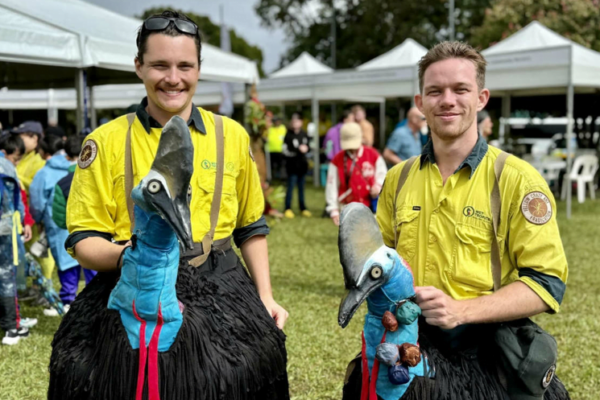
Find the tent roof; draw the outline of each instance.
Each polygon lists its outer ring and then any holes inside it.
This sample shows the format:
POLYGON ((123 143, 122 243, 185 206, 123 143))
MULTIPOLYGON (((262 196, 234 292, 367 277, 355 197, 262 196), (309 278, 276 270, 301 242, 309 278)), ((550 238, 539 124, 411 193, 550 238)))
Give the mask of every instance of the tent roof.
POLYGON ((485 57, 515 53, 520 53, 537 50, 541 50, 562 47, 568 47, 572 48, 571 57, 573 64, 591 66, 596 67, 600 65, 600 53, 585 47, 566 38, 558 34, 537 21, 533 21, 525 27, 520 30, 509 37, 485 50, 481 52, 485 57))
POLYGON ((269 75, 270 78, 277 78, 293 76, 308 75, 327 73, 333 72, 333 69, 319 61, 308 53, 304 52, 292 62, 283 68, 269 75))
POLYGON ((411 38, 408 38, 402 43, 391 50, 357 67, 358 70, 371 70, 398 67, 415 66, 420 59, 427 53, 427 49, 411 38))
MULTIPOLYGON (((114 13, 103 8, 80 0, 0 0, 0 59, 13 65, 0 67, 0 76, 9 87, 24 87, 73 86, 73 71, 58 71, 59 68, 91 68, 89 78, 94 84, 110 82, 134 82, 139 81, 134 72, 133 60, 137 51, 135 40, 141 21, 114 13), (39 68, 31 65, 45 65, 44 74, 40 74, 39 68)), ((202 79, 209 80, 244 82, 258 81, 258 72, 254 63, 242 57, 224 52, 214 46, 202 44, 202 79)))
POLYGON ((502 90, 526 90, 530 89, 543 90, 550 87, 566 87, 570 82, 579 87, 600 87, 600 53, 569 40, 549 29, 539 22, 535 21, 509 37, 482 52, 488 62, 488 73, 486 78, 489 89, 502 90))

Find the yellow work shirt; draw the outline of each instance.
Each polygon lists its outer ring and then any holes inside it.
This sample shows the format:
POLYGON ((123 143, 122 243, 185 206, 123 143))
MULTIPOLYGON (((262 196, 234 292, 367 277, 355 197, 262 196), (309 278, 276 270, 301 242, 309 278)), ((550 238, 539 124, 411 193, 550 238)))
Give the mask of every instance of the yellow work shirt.
MULTIPOLYGON (((416 286, 435 286, 458 301, 493 293, 491 254, 493 231, 490 198, 495 178, 494 163, 501 151, 489 145, 480 137, 472 153, 455 173, 448 178, 445 184, 434 158, 431 140, 426 146, 420 158, 415 161, 396 202, 396 220, 393 221, 393 204, 399 177, 405 162, 389 170, 377 207, 377 218, 386 246, 393 247, 395 226, 399 239, 397 252, 412 266, 416 286)), ((556 219, 556 204, 546 182, 530 164, 512 155, 507 160, 500 179, 501 213, 498 235, 502 264, 502 287, 520 279, 529 286, 550 308, 552 312, 557 312, 564 293, 568 272, 567 262, 562 244, 556 219)))
POLYGON ((30 153, 22 157, 16 167, 18 177, 20 181, 23 185, 26 192, 29 193, 29 187, 35 175, 39 170, 45 166, 45 162, 37 152, 38 151, 31 151, 30 153))
POLYGON ((271 153, 281 153, 284 141, 285 136, 287 132, 286 126, 282 124, 279 126, 273 126, 268 129, 268 151, 271 153))
MULTIPOLYGON (((74 177, 67 205, 67 228, 71 234, 70 239, 78 232, 94 231, 102 233, 118 242, 130 239, 130 222, 126 203, 124 170, 125 162, 125 143, 128 126, 127 117, 122 116, 98 128, 86 138, 74 177)), ((233 235, 234 229, 251 226, 263 217, 264 200, 257 169, 249 149, 249 137, 243 127, 233 120, 223 117, 224 127, 224 173, 221 206, 214 241, 233 235)), ((189 125, 194 151, 194 172, 191 179, 191 198, 190 205, 193 240, 198 243, 210 231, 210 211, 215 185, 217 155, 214 116, 211 112, 198 108, 200 120, 207 133, 200 132, 195 124, 189 125)), ((154 127, 146 129, 140 119, 139 107, 131 134, 134 187, 147 175, 153 162, 163 128, 154 127)), ((73 244, 67 239, 67 248, 72 255, 73 244)))

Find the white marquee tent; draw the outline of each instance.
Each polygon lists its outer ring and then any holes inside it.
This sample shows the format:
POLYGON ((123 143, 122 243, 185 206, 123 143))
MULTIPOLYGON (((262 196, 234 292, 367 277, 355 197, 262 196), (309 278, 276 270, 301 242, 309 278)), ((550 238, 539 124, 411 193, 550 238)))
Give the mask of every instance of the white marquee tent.
POLYGON ((494 95, 503 95, 503 117, 509 117, 510 109, 510 96, 521 95, 541 95, 566 93, 567 103, 567 151, 568 155, 567 166, 567 219, 571 216, 571 201, 569 175, 571 167, 571 147, 573 131, 574 92, 588 92, 600 87, 600 53, 586 48, 559 35, 538 22, 534 21, 513 35, 482 52, 488 62, 486 77, 486 85, 494 95))
MULTIPOLYGON (((134 73, 133 59, 136 53, 135 37, 141 24, 140 20, 123 16, 80 0, 0 0, 0 77, 3 86, 13 89, 55 88, 75 86, 77 95, 78 123, 81 124, 84 98, 84 87, 109 83, 128 83, 140 81, 134 73)), ((201 57, 205 60, 202 66, 202 78, 208 80, 252 83, 258 81, 258 72, 255 64, 245 58, 224 52, 205 43, 201 57)))

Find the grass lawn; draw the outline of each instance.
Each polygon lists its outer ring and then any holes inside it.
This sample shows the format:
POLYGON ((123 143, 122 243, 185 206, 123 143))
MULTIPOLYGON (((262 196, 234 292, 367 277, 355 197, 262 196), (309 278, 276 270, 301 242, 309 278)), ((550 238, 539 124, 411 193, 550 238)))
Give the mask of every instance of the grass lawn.
MULTIPOLYGON (((269 238, 272 283, 276 298, 291 314, 285 330, 289 357, 288 368, 292 398, 296 400, 315 399, 339 399, 346 364, 359 351, 363 309, 344 331, 337 326, 337 311, 344 289, 337 247, 337 230, 328 219, 319 218, 324 204, 323 192, 308 188, 307 203, 314 215, 311 219, 299 218, 272 223, 272 232, 269 238)), ((564 245, 571 269, 566 293, 560 314, 539 316, 536 320, 557 338, 559 346, 558 373, 575 400, 597 400, 600 388, 600 344, 596 341, 600 326, 598 307, 600 303, 600 274, 597 269, 600 265, 600 201, 588 202, 583 205, 574 204, 573 217, 568 223, 565 218, 564 203, 559 204, 558 216, 564 245)), ((24 305, 22 314, 39 319, 39 323, 27 340, 14 347, 0 346, 0 400, 45 399, 48 375, 47 368, 53 335, 60 321, 43 316, 41 308, 24 305)))

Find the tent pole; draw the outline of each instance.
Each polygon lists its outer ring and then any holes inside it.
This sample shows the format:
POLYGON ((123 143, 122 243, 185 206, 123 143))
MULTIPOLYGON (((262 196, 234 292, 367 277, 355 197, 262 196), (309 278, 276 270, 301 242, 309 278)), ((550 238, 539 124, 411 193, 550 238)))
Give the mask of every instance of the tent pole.
POLYGON ((96 129, 97 127, 97 117, 94 98, 94 86, 89 86, 89 98, 90 120, 90 127, 92 131, 96 129))
POLYGON ((573 132, 573 121, 574 99, 574 88, 572 83, 570 83, 567 92, 567 130, 566 134, 567 144, 567 169, 565 178, 566 180, 567 190, 566 209, 567 219, 571 219, 571 213, 572 195, 571 191, 572 187, 570 176, 573 158, 571 153, 575 150, 572 148, 573 132))
POLYGON ((502 97, 501 115, 505 122, 502 126, 503 128, 499 133, 499 138, 501 146, 504 146, 506 143, 506 139, 510 132, 510 126, 508 123, 508 119, 510 118, 511 106, 511 96, 509 92, 502 97))
POLYGON ((314 127, 314 133, 312 149, 313 153, 313 159, 314 163, 313 172, 313 182, 315 187, 320 187, 320 171, 319 158, 320 154, 319 141, 319 102, 317 98, 313 94, 312 103, 312 115, 314 127))
POLYGON ((380 132, 379 145, 378 147, 382 153, 385 147, 384 141, 385 143, 385 133, 386 129, 385 124, 385 112, 386 102, 385 98, 381 101, 380 106, 380 132))
POLYGON ((84 127, 84 121, 83 108, 84 96, 85 96, 84 92, 85 88, 84 82, 83 69, 77 69, 75 76, 75 85, 77 98, 76 119, 76 125, 77 133, 81 132, 84 127))

